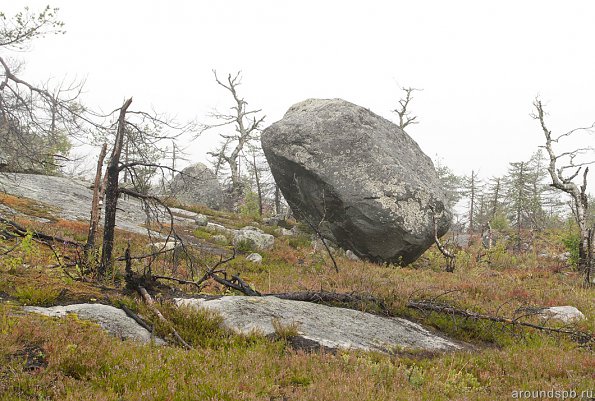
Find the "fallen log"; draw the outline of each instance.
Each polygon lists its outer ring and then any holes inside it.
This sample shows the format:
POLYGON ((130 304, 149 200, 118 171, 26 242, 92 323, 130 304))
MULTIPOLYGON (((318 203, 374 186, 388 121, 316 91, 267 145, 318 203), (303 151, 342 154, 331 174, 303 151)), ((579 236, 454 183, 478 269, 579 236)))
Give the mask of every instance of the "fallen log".
POLYGON ((558 333, 568 335, 577 340, 578 343, 585 344, 595 342, 595 336, 590 333, 564 328, 545 326, 519 320, 526 315, 515 318, 509 318, 501 316, 489 315, 462 309, 453 306, 446 303, 429 300, 411 300, 406 305, 407 307, 423 311, 440 313, 462 317, 467 319, 480 320, 485 320, 510 325, 527 327, 552 333, 558 333))
POLYGON ((139 292, 149 307, 153 312, 162 322, 170 327, 172 334, 179 344, 183 346, 188 349, 193 349, 186 341, 185 342, 175 329, 171 325, 167 319, 162 315, 155 305, 155 302, 151 296, 144 287, 140 286, 138 288, 139 292))

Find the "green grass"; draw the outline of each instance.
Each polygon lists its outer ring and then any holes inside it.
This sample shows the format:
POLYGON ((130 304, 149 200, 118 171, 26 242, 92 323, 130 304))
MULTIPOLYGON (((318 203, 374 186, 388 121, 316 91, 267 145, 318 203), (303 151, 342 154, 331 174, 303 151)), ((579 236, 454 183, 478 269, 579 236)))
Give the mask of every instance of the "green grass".
POLYGON ((61 291, 55 288, 50 288, 43 286, 39 286, 27 285, 29 286, 17 287, 14 291, 12 295, 21 303, 25 305, 38 306, 48 306, 55 305, 60 295, 61 291))
POLYGON ((46 319, 33 315, 26 317, 12 315, 6 306, 0 307, 0 394, 9 399, 112 400, 170 399, 179 400, 207 399, 220 400, 258 400, 284 396, 301 400, 391 400, 508 399, 512 389, 539 389, 546 385, 556 388, 571 388, 579 391, 592 387, 594 356, 567 342, 546 339, 539 344, 517 344, 504 349, 489 348, 476 352, 464 352, 428 358, 411 358, 358 352, 306 353, 289 349, 283 341, 271 341, 263 339, 225 341, 226 345, 205 343, 189 351, 174 347, 160 347, 123 342, 106 334, 95 325, 86 325, 75 319, 46 319), (27 356, 22 351, 36 346, 43 356, 43 366, 32 371, 26 368, 27 356))

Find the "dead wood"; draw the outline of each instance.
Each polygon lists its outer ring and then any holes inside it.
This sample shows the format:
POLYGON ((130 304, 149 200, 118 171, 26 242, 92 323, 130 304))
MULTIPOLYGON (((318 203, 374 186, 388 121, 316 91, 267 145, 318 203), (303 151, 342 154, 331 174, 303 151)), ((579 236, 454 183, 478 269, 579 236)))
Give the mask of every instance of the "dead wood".
POLYGON ((107 150, 107 143, 104 143, 101 149, 97 164, 95 180, 94 179, 93 195, 91 209, 91 214, 87 239, 84 250, 85 252, 86 259, 88 259, 89 253, 95 246, 96 233, 99 226, 101 211, 101 205, 105 188, 105 185, 101 185, 102 179, 102 169, 107 150))
POLYGON ((35 230, 29 230, 15 222, 0 216, 0 223, 1 223, 7 226, 12 230, 8 234, 19 237, 25 237, 30 233, 34 239, 47 243, 49 242, 58 243, 75 247, 80 248, 84 248, 84 244, 74 241, 65 239, 60 237, 54 236, 49 235, 35 230))
POLYGON ((165 324, 170 327, 171 332, 174 337, 178 342, 181 345, 188 349, 192 349, 192 347, 185 341, 182 338, 165 317, 161 313, 155 305, 155 302, 151 296, 144 287, 138 285, 138 290, 141 295, 145 301, 145 302, 155 315, 165 324))
MULTIPOLYGON (((582 332, 567 328, 562 328, 546 326, 523 321, 519 320, 523 317, 527 316, 526 314, 515 318, 511 318, 500 316, 483 314, 458 308, 443 302, 438 302, 434 300, 411 300, 406 305, 407 307, 423 311, 441 313, 476 320, 485 320, 508 325, 527 327, 551 333, 558 333, 568 335, 579 343, 584 344, 595 342, 595 337, 592 333, 582 332)), ((531 313, 528 315, 533 315, 536 313, 531 313)))
POLYGON ((337 303, 350 304, 366 302, 372 303, 377 305, 384 311, 388 310, 383 301, 371 295, 350 293, 339 293, 324 291, 303 291, 301 292, 277 293, 263 294, 266 296, 273 296, 282 299, 318 303, 337 303))
POLYGON ((121 309, 130 317, 134 320, 141 326, 151 333, 155 332, 154 331, 154 328, 147 323, 135 313, 126 306, 125 305, 121 305, 121 309))

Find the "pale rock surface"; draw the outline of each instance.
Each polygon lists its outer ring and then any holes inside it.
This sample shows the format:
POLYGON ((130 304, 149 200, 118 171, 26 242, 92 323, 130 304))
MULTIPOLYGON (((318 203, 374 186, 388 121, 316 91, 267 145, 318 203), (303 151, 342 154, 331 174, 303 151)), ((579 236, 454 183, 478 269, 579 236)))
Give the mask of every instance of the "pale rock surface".
POLYGON ((256 264, 261 264, 263 259, 261 255, 257 253, 252 253, 246 257, 247 260, 252 262, 256 264))
POLYGON ((465 345, 431 332, 417 324, 401 318, 389 318, 344 308, 332 307, 308 302, 285 300, 270 296, 262 297, 229 296, 210 300, 177 298, 175 304, 209 309, 219 312, 223 317, 225 326, 242 333, 257 331, 265 335, 274 335, 273 319, 284 325, 296 324, 300 339, 311 346, 318 346, 330 349, 354 349, 385 352, 404 350, 421 350, 433 352, 463 350, 465 345))
POLYGON ((274 236, 264 233, 259 229, 254 227, 248 226, 236 231, 232 242, 234 246, 238 246, 239 244, 244 242, 248 243, 251 248, 258 251, 267 250, 271 249, 274 245, 274 236))
POLYGON ((220 184, 215 175, 207 166, 201 163, 197 163, 184 169, 174 177, 170 186, 170 194, 180 202, 188 204, 200 204, 205 205, 213 209, 218 209, 222 207, 224 198, 224 194, 220 184))
POLYGON ((540 315, 544 318, 550 320, 556 320, 560 321, 564 323, 571 323, 585 319, 584 314, 574 306, 556 306, 554 307, 543 308, 540 312, 540 315))
POLYGON ((81 319, 93 321, 111 334, 123 339, 129 339, 143 343, 148 343, 153 340, 156 345, 162 345, 166 343, 158 337, 153 337, 151 333, 137 323, 122 310, 112 306, 100 304, 72 304, 74 305, 46 307, 25 306, 23 309, 28 312, 33 312, 52 317, 64 317, 68 314, 72 313, 77 315, 81 319))

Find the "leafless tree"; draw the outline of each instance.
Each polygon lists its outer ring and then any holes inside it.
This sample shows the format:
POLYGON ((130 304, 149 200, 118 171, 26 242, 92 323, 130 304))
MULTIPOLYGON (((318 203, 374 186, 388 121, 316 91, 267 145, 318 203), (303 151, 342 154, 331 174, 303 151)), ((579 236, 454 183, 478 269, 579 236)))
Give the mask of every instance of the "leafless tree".
POLYGON ((417 88, 409 87, 401 87, 401 89, 404 93, 404 97, 401 98, 398 102, 399 106, 392 111, 399 116, 399 127, 403 130, 408 126, 412 124, 418 124, 417 116, 412 116, 410 111, 408 108, 410 103, 413 99, 413 92, 422 90, 417 88))
POLYGON ((545 121, 546 112, 540 99, 536 98, 533 104, 535 109, 531 117, 538 120, 545 138, 545 148, 549 157, 548 171, 552 181, 551 186, 570 195, 572 202, 572 210, 579 229, 580 235, 578 269, 585 274, 586 283, 590 283, 593 264, 593 237, 594 227, 590 227, 588 219, 589 213, 589 206, 587 190, 587 180, 590 164, 594 164, 595 160, 581 161, 576 158, 593 151, 593 147, 580 147, 574 150, 557 153, 554 149, 554 144, 559 144, 561 140, 579 132, 588 132, 592 134, 595 127, 595 123, 588 127, 582 128, 577 128, 557 136, 553 137, 551 132, 547 127, 545 121), (577 177, 581 180, 577 185, 574 181, 577 177))
POLYGON ((150 230, 152 225, 159 222, 164 208, 167 221, 167 234, 166 243, 170 236, 177 237, 173 228, 173 217, 168 207, 163 204, 157 197, 149 195, 144 191, 144 182, 139 179, 138 169, 152 168, 160 170, 165 177, 165 171, 170 172, 171 168, 164 164, 159 164, 143 158, 121 161, 123 150, 127 135, 133 135, 137 141, 142 140, 145 145, 149 146, 158 147, 161 142, 170 142, 184 133, 193 130, 193 124, 179 125, 165 117, 147 113, 142 111, 133 111, 129 109, 133 98, 128 98, 120 108, 116 109, 113 113, 118 116, 116 122, 108 128, 115 130, 115 136, 104 180, 105 184, 105 218, 101 262, 97 273, 101 279, 112 269, 114 237, 118 197, 123 194, 141 201, 147 214, 147 225, 150 230), (120 174, 126 170, 131 180, 132 187, 120 187, 120 174), (168 135, 165 130, 173 131, 168 135))
MULTIPOLYGON (((236 200, 240 198, 242 193, 242 184, 240 170, 240 157, 243 149, 250 142, 257 139, 260 131, 260 127, 264 120, 264 116, 259 117, 261 109, 250 110, 245 99, 238 94, 237 89, 241 82, 241 76, 239 71, 234 77, 229 73, 226 81, 220 80, 216 72, 217 71, 213 71, 217 84, 228 91, 233 98, 234 105, 230 109, 231 113, 222 113, 216 112, 211 115, 217 122, 203 127, 203 131, 222 127, 233 126, 236 133, 224 133, 220 134, 223 141, 217 150, 208 153, 217 159, 217 167, 224 163, 228 165, 230 171, 232 187, 232 195, 236 200)), ((216 168, 217 173, 220 168, 216 168)))
POLYGON ((57 9, 46 7, 41 13, 33 13, 27 8, 10 18, 0 12, 0 50, 4 51, 0 57, 0 152, 8 169, 50 172, 55 171, 58 166, 56 160, 64 157, 70 148, 69 136, 80 130, 80 122, 83 118, 84 109, 77 100, 82 90, 82 82, 64 82, 54 85, 46 84, 32 84, 19 76, 21 64, 16 60, 9 57, 10 52, 16 53, 28 50, 32 41, 47 35, 63 33, 63 23, 56 18, 57 9))

